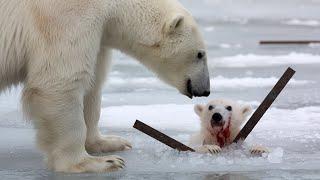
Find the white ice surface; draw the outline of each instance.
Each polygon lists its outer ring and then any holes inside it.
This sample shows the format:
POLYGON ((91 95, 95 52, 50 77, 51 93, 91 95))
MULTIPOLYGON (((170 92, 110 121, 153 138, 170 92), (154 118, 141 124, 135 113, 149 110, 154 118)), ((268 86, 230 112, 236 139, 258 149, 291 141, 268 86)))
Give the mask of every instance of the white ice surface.
POLYGON ((215 30, 214 26, 207 26, 209 27, 205 27, 204 30, 208 32, 211 32, 215 30))
MULTIPOLYGON (((273 76, 269 77, 250 77, 252 76, 230 78, 219 75, 214 78, 210 79, 211 84, 215 85, 210 87, 213 90, 232 89, 236 88, 238 89, 242 89, 258 87, 258 88, 265 87, 272 87, 278 80, 278 78, 273 76)), ((106 87, 115 91, 118 89, 121 90, 125 89, 126 90, 142 91, 146 90, 159 89, 165 90, 170 89, 174 89, 167 85, 157 78, 155 77, 113 77, 108 80, 106 87)), ((300 86, 309 84, 315 82, 306 80, 297 80, 293 78, 289 83, 289 86, 300 86)))
MULTIPOLYGON (((228 172, 232 171, 237 172, 279 170, 316 170, 320 168, 320 150, 318 145, 320 142, 320 124, 319 120, 320 114, 320 107, 307 107, 289 110, 285 109, 271 108, 262 119, 243 145, 233 145, 223 150, 221 154, 212 156, 193 153, 179 153, 173 150, 138 131, 131 128, 136 118, 180 141, 187 144, 190 135, 199 129, 199 122, 198 118, 193 111, 193 105, 186 105, 165 104, 161 105, 133 106, 118 106, 102 108, 100 126, 103 133, 115 133, 124 137, 132 142, 134 148, 130 151, 116 154, 123 156, 127 163, 125 174, 165 173, 163 172, 179 173, 186 172, 191 173, 228 172), (271 153, 262 157, 253 157, 248 153, 248 149, 254 144, 264 145, 270 149, 271 153)), ((1 149, 9 149, 13 145, 12 158, 19 156, 15 163, 33 161, 27 158, 21 159, 22 154, 17 155, 16 152, 21 152, 20 148, 25 149, 29 147, 33 148, 33 131, 17 128, 0 128, 2 132, 8 134, 9 138, 1 137, 1 149)), ((38 168, 42 158, 33 153, 32 156, 36 156, 36 163, 32 168, 38 168)))
MULTIPOLYGON (((101 127, 124 128, 131 128, 137 118, 158 129, 166 130, 189 131, 197 131, 199 128, 199 120, 193 109, 193 105, 188 105, 165 104, 163 105, 150 105, 136 106, 132 105, 128 106, 118 106, 103 108, 101 111, 101 118, 100 125, 101 127)), ((279 131, 279 134, 286 135, 286 133, 291 134, 292 132, 286 129, 292 129, 300 131, 309 130, 316 130, 320 129, 320 122, 318 119, 320 116, 320 107, 304 107, 302 108, 294 109, 290 110, 286 109, 270 108, 257 126, 257 132, 270 129, 279 131)), ((320 132, 314 135, 316 138, 320 138, 320 132)), ((244 104, 251 104, 246 102, 240 101, 244 104)), ((258 102, 254 102, 255 106, 258 102)))
MULTIPOLYGON (((250 53, 252 54, 240 54, 233 56, 228 56, 213 58, 209 58, 209 62, 208 64, 210 68, 221 68, 219 67, 228 68, 233 68, 256 67, 273 67, 281 65, 290 65, 313 64, 320 64, 320 55, 316 54, 289 52, 291 53, 280 55, 264 55, 256 54, 250 53)), ((114 62, 114 65, 141 66, 138 62, 130 60, 120 60, 114 62)), ((220 44, 219 47, 222 48, 239 48, 242 46, 238 44, 220 44)), ((310 46, 316 47, 319 45, 317 44, 313 44, 310 46)), ((120 54, 121 58, 124 56, 120 54)))
POLYGON ((220 20, 222 19, 226 21, 237 22, 242 24, 249 20, 254 19, 265 20, 282 21, 285 19, 314 19, 319 20, 319 16, 318 12, 320 5, 319 0, 281 0, 281 2, 278 0, 270 0, 266 1, 262 0, 200 0, 196 1, 192 0, 182 0, 183 3, 186 4, 188 9, 196 8, 200 10, 193 12, 196 17, 209 17, 220 20))
POLYGON ((215 67, 227 67, 231 68, 238 67, 261 67, 276 66, 283 65, 304 64, 320 64, 320 56, 318 55, 299 53, 292 52, 292 53, 285 55, 258 55, 254 54, 238 55, 229 57, 225 57, 213 59, 210 63, 210 66, 215 67))
POLYGON ((316 20, 306 20, 294 19, 290 19, 292 20, 285 21, 284 24, 290 25, 301 26, 320 26, 320 22, 316 20))
MULTIPOLYGON (((279 168, 282 169, 313 169, 320 168, 319 157, 320 152, 318 144, 320 143, 320 123, 319 119, 320 115, 320 107, 306 107, 291 110, 274 108, 269 109, 265 115, 250 135, 242 146, 233 145, 229 148, 223 150, 222 154, 218 156, 211 156, 195 154, 179 154, 171 150, 165 146, 151 138, 144 135, 142 137, 130 136, 138 153, 138 157, 130 158, 149 161, 166 171, 179 171, 181 170, 206 171, 214 168, 215 171, 229 171, 234 170, 239 171, 269 169, 279 168), (253 157, 249 155, 248 150, 251 146, 256 144, 267 146, 271 151, 271 153, 262 157, 253 157)), ((193 111, 193 105, 182 105, 168 104, 166 105, 126 106, 109 107, 102 110, 100 126, 107 128, 131 129, 136 119, 138 119, 158 130, 169 133, 174 138, 186 144, 188 143, 189 135, 199 130, 199 120, 193 111)), ((148 169, 153 169, 152 165, 148 166, 148 163, 143 165, 148 169)))
POLYGON ((235 44, 221 43, 223 44, 219 44, 219 47, 223 49, 232 49, 230 48, 236 49, 241 48, 241 44, 235 44))

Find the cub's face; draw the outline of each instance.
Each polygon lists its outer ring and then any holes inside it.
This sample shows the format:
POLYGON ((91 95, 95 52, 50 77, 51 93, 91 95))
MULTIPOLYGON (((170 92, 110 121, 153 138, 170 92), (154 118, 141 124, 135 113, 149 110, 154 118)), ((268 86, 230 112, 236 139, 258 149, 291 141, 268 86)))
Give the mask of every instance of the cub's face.
POLYGON ((234 101, 222 99, 218 99, 210 102, 206 105, 196 105, 194 109, 195 109, 196 114, 199 116, 203 126, 208 130, 211 131, 215 131, 219 130, 224 129, 228 126, 229 123, 236 124, 238 123, 240 125, 246 118, 250 113, 251 111, 251 107, 247 105, 242 106, 234 101))

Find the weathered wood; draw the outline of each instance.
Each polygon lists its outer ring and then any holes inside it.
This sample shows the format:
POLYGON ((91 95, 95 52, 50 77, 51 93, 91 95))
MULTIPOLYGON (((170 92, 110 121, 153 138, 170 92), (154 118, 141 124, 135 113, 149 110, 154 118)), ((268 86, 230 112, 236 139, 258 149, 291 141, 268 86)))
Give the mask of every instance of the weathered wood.
POLYGON ((310 44, 315 43, 315 44, 320 43, 320 41, 314 40, 262 40, 264 41, 260 41, 260 45, 278 45, 287 44, 292 45, 296 44, 301 45, 306 45, 310 44))
POLYGON ((183 144, 172 138, 149 126, 138 120, 137 119, 133 127, 148 135, 161 142, 165 144, 170 147, 179 151, 188 151, 195 152, 195 150, 183 144))
POLYGON ((249 134, 254 128, 259 121, 271 105, 281 92, 295 73, 295 71, 289 67, 276 84, 271 91, 253 114, 246 124, 239 133, 234 140, 234 142, 239 142, 237 141, 242 140, 244 141, 249 134))

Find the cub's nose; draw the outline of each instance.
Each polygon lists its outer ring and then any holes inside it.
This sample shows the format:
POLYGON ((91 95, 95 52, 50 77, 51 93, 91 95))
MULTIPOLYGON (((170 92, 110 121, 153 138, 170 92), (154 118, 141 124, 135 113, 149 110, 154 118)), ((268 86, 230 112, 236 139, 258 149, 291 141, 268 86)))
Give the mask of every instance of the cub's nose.
POLYGON ((222 117, 223 118, 221 114, 219 113, 214 113, 212 117, 212 118, 215 122, 219 122, 222 121, 222 117))

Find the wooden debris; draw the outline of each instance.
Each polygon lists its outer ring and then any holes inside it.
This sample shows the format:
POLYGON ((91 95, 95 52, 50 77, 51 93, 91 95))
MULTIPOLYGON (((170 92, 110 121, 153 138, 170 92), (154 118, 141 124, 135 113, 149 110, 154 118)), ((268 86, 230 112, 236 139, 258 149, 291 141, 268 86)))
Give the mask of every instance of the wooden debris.
POLYGON ((315 44, 320 43, 320 41, 316 41, 304 40, 298 40, 300 41, 296 40, 295 41, 293 40, 282 40, 284 41, 276 40, 262 40, 264 41, 260 41, 260 45, 286 45, 284 44, 293 45, 304 45, 313 44, 313 43, 315 44))
POLYGON ((289 67, 276 84, 271 91, 256 110, 243 128, 234 140, 234 142, 239 142, 237 141, 242 140, 244 141, 249 134, 253 129, 265 113, 284 88, 295 73, 295 71, 289 67))
POLYGON ((149 126, 138 120, 137 119, 133 127, 148 135, 161 142, 165 144, 170 147, 179 151, 188 151, 195 152, 195 150, 187 146, 172 138, 149 126))

